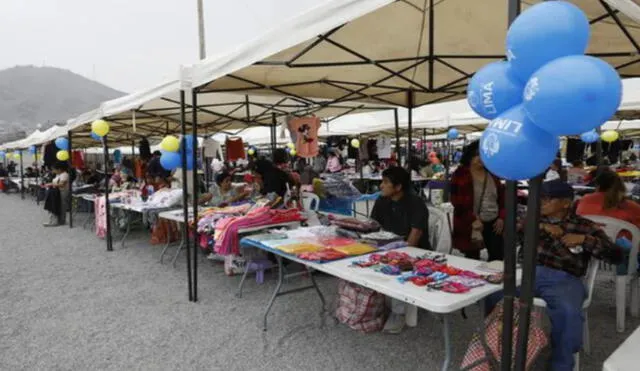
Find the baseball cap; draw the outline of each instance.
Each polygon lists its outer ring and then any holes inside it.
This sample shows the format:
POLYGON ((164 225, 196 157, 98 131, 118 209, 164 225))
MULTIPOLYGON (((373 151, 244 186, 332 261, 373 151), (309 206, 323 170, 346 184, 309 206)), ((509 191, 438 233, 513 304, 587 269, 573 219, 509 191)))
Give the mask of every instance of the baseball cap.
POLYGON ((541 196, 551 198, 563 198, 573 199, 574 195, 574 191, 572 186, 565 182, 559 179, 548 181, 543 183, 541 189, 541 196))

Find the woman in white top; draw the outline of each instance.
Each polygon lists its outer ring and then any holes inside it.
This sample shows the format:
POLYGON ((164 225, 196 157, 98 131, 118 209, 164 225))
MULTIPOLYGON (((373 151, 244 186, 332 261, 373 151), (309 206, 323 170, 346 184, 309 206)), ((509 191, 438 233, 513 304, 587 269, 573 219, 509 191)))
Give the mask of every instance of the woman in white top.
POLYGON ((50 212, 50 218, 49 223, 45 223, 44 226, 56 226, 65 224, 65 220, 66 212, 68 208, 69 194, 68 181, 69 183, 69 175, 67 171, 67 164, 63 162, 59 162, 54 165, 53 172, 56 175, 52 181, 52 182, 44 185, 45 188, 57 188, 60 192, 60 214, 55 214, 50 212))

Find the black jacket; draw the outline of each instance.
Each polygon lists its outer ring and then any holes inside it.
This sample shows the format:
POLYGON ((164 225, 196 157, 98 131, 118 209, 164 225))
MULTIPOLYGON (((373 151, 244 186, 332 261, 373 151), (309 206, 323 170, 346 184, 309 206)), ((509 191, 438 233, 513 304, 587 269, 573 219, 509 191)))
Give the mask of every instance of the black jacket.
POLYGON ((62 215, 61 194, 59 188, 49 188, 46 193, 45 201, 44 205, 44 209, 56 215, 62 215))

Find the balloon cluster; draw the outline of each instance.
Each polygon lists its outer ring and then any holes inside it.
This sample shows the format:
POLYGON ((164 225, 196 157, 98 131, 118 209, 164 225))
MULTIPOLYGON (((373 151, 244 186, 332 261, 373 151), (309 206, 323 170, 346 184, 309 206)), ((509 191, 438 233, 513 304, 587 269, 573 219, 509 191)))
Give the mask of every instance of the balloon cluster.
POLYGON ((57 153, 56 154, 56 158, 60 161, 68 161, 70 156, 69 151, 69 142, 67 138, 62 137, 55 139, 55 145, 58 149, 57 153))
MULTIPOLYGON (((171 171, 181 166, 182 162, 181 140, 176 137, 171 135, 164 137, 160 144, 162 152, 160 159, 161 166, 165 169, 171 171)), ((194 146, 194 139, 193 135, 187 135, 184 137, 186 145, 186 156, 187 170, 193 170, 195 161, 192 154, 194 146)))
POLYGON ((297 152, 293 143, 289 142, 288 144, 287 142, 287 146, 286 150, 288 154, 292 156, 296 156, 297 152))
POLYGON ((610 65, 599 59, 584 55, 589 39, 589 21, 583 12, 573 4, 563 1, 551 1, 538 4, 529 8, 516 19, 508 30, 506 42, 508 61, 494 62, 480 69, 470 81, 467 94, 468 101, 473 110, 481 116, 491 120, 480 141, 480 156, 489 170, 500 177, 511 180, 521 180, 531 178, 545 171, 554 159, 559 147, 558 136, 577 135, 590 131, 601 125, 615 113, 621 101, 622 87, 619 75, 610 65))

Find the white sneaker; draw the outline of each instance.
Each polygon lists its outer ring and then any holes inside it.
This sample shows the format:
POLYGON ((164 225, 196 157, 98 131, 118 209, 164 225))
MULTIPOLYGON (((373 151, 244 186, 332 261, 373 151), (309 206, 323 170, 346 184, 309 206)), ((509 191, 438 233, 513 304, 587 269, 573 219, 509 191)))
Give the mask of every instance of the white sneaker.
POLYGON ((406 323, 404 314, 398 314, 392 312, 387 320, 383 329, 383 332, 391 334, 398 334, 402 332, 406 323))

